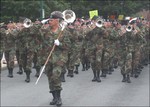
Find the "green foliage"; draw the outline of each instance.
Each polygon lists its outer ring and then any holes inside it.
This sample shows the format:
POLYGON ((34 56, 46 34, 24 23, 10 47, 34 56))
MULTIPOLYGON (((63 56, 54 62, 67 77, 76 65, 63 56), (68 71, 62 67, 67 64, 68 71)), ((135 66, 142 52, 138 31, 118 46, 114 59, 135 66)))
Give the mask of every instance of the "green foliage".
POLYGON ((75 12, 77 17, 88 16, 90 10, 95 10, 96 8, 99 12, 99 15, 110 15, 116 13, 116 14, 133 15, 139 11, 143 9, 149 9, 149 0, 1 0, 1 10, 0 15, 1 13, 0 21, 3 22, 8 22, 9 20, 18 21, 20 16, 29 18, 34 21, 37 18, 41 18, 42 7, 45 11, 45 17, 49 17, 51 12, 56 10, 61 11, 63 11, 67 9, 71 9, 75 12), (43 6, 42 4, 43 2, 43 6))

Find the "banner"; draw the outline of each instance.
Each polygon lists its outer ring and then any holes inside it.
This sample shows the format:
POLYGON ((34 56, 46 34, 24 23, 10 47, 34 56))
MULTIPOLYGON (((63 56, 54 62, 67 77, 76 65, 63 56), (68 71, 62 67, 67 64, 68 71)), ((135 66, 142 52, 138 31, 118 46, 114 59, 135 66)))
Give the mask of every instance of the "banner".
POLYGON ((124 16, 125 15, 119 15, 118 18, 118 20, 123 20, 124 16))
POLYGON ((89 11, 90 20, 91 18, 92 20, 93 16, 98 16, 98 10, 91 10, 93 11, 89 11))

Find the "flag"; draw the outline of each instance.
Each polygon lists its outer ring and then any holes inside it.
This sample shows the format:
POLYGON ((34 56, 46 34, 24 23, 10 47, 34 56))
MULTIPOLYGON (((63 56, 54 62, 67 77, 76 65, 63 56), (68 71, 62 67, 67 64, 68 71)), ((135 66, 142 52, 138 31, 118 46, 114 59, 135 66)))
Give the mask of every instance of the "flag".
POLYGON ((90 20, 91 18, 92 20, 93 16, 98 16, 98 10, 91 10, 93 11, 89 11, 90 20))
POLYGON ((125 15, 119 15, 118 18, 118 20, 123 20, 124 16, 125 15))

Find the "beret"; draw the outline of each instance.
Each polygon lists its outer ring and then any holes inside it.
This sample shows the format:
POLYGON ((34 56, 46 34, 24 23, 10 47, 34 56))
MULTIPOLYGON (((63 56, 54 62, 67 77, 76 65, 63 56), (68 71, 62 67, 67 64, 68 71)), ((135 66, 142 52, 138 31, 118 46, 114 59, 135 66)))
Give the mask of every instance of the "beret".
POLYGON ((58 11, 53 11, 50 16, 50 18, 57 19, 57 18, 62 19, 63 19, 63 15, 62 12, 58 11))

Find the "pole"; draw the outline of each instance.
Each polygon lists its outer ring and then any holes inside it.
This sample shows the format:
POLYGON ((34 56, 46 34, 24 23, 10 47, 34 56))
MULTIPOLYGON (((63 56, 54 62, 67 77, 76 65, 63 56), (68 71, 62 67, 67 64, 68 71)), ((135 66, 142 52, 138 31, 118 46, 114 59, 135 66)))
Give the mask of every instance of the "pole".
MULTIPOLYGON (((54 50, 56 46, 57 45, 53 45, 52 50, 51 50, 45 63, 44 66, 43 66, 39 76, 35 84, 37 84, 42 74, 43 73, 46 66, 54 50)), ((63 29, 59 34, 57 39, 59 39, 61 36, 63 32, 63 29)))
POLYGON ((44 2, 43 4, 43 0, 40 1, 41 7, 41 19, 45 18, 45 12, 43 6, 44 2))

